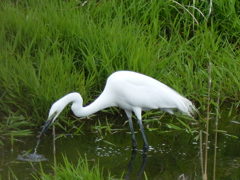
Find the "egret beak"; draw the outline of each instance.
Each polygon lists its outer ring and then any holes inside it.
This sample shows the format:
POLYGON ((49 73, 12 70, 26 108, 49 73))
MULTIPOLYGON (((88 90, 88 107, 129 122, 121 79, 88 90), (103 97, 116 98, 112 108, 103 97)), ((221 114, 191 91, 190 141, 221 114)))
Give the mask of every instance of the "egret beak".
POLYGON ((55 118, 55 117, 57 114, 57 112, 54 113, 49 117, 45 123, 39 136, 40 139, 43 135, 44 134, 46 133, 50 126, 53 122, 55 118))

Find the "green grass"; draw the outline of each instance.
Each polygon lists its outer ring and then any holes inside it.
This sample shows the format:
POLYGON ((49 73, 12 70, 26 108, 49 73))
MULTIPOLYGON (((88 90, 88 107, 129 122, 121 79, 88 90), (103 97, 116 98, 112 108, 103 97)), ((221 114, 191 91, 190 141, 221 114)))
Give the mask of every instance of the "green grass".
MULTIPOLYGON (((208 64, 212 62, 212 80, 211 97, 215 101, 219 90, 221 103, 227 100, 238 102, 240 85, 239 81, 240 73, 240 65, 239 42, 240 32, 239 9, 240 5, 237 0, 221 1, 213 0, 212 10, 209 2, 205 1, 190 2, 185 0, 181 1, 147 1, 143 0, 133 1, 89 1, 82 7, 82 1, 36 1, 29 0, 25 1, 0 1, 0 20, 1 24, 0 33, 0 103, 2 107, 0 111, 0 117, 24 117, 24 121, 30 124, 41 125, 45 121, 49 108, 53 102, 67 93, 74 91, 80 92, 84 98, 84 104, 91 102, 103 89, 106 79, 112 72, 123 69, 137 71, 151 76, 172 87, 196 103, 200 110, 205 111, 207 102, 208 84, 208 64)), ((66 110, 61 119, 67 118, 66 110)))
POLYGON ((58 164, 55 170, 54 170, 56 174, 54 178, 54 176, 44 172, 44 170, 42 169, 37 173, 35 173, 34 178, 34 179, 45 180, 53 180, 51 179, 66 180, 66 179, 73 180, 77 179, 80 180, 97 180, 112 179, 113 177, 112 178, 109 172, 106 178, 103 176, 103 172, 100 168, 98 164, 96 165, 92 165, 92 167, 91 168, 87 158, 82 158, 80 157, 77 162, 77 163, 74 164, 68 161, 67 157, 63 156, 63 160, 64 160, 63 164, 58 164))

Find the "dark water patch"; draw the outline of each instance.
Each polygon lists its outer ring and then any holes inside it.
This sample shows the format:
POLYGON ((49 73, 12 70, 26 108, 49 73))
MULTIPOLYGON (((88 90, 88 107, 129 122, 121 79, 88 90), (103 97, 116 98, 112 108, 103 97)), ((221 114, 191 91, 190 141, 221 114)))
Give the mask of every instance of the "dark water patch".
MULTIPOLYGON (((120 178, 124 174, 125 179, 136 179, 145 172, 149 179, 176 179, 181 176, 189 177, 187 179, 201 179, 201 168, 199 156, 199 143, 188 137, 190 134, 184 133, 173 134, 171 139, 165 135, 154 132, 147 132, 150 146, 149 150, 145 156, 143 156, 143 151, 140 147, 133 153, 130 135, 125 132, 120 132, 115 134, 106 136, 104 140, 115 144, 115 147, 103 141, 95 142, 96 134, 89 133, 89 134, 74 136, 66 136, 55 141, 56 145, 56 155, 57 163, 63 163, 62 155, 65 155, 71 163, 76 163, 80 156, 86 156, 92 165, 99 163, 100 167, 104 168, 105 172, 110 171, 116 178, 120 178)), ((39 167, 39 163, 34 161, 38 156, 36 153, 33 157, 32 154, 21 157, 25 152, 30 150, 34 151, 36 140, 35 136, 30 136, 26 137, 22 137, 20 141, 15 142, 13 152, 6 141, 5 146, 1 148, 2 177, 8 177, 9 167, 19 179, 31 179, 31 173, 36 172, 39 167), (28 157, 32 160, 30 162, 26 161, 28 157)), ((218 172, 224 177, 230 177, 230 172, 239 178, 240 176, 237 170, 239 167, 239 145, 240 143, 238 139, 233 139, 227 136, 221 136, 218 149, 217 170, 224 169, 225 173, 218 172)), ((40 163, 46 173, 52 173, 53 157, 52 136, 45 136, 39 145, 38 150, 40 154, 40 158, 44 158, 47 160, 40 163)), ((209 171, 212 171, 213 148, 214 142, 210 138, 209 159, 209 171)), ((141 148, 141 134, 137 134, 139 145, 141 148)))
MULTIPOLYGON (((131 135, 125 130, 117 131, 113 134, 107 133, 103 130, 101 130, 103 137, 99 138, 99 133, 92 133, 84 131, 84 135, 66 135, 59 137, 55 140, 56 154, 56 159, 58 164, 63 164, 63 154, 73 164, 77 163, 78 158, 86 156, 91 166, 99 163, 100 168, 104 168, 105 177, 108 171, 117 179, 123 176, 126 179, 136 179, 141 176, 144 180, 144 172, 149 179, 177 179, 181 177, 188 179, 202 179, 202 174, 200 156, 199 141, 194 139, 197 134, 191 135, 183 131, 172 130, 172 132, 161 134, 157 131, 150 131, 146 129, 146 135, 150 146, 148 152, 144 156, 142 147, 143 145, 141 133, 136 133, 138 148, 135 152, 132 149, 131 135)), ((13 144, 9 139, 2 140, 5 145, 0 147, 0 171, 2 179, 8 179, 9 175, 12 171, 18 179, 32 179, 31 173, 37 172, 40 168, 40 164, 37 160, 41 160, 41 166, 46 174, 53 174, 52 166, 54 161, 53 152, 53 137, 50 130, 50 132, 42 138, 38 145, 36 136, 17 137, 13 144), (37 153, 34 153, 37 146, 37 153)), ((240 129, 238 112, 230 116, 226 113, 221 115, 219 122, 219 130, 224 130, 218 133, 217 158, 217 165, 216 169, 217 179, 240 179, 240 139, 240 129)), ((213 170, 214 140, 214 114, 211 123, 212 125, 209 140, 208 173, 209 179, 211 179, 213 170)), ((109 119, 109 122, 116 121, 121 125, 124 120, 120 121, 109 119)), ((118 125, 115 122, 113 129, 118 125)), ((135 129, 137 132, 137 123, 135 129)))

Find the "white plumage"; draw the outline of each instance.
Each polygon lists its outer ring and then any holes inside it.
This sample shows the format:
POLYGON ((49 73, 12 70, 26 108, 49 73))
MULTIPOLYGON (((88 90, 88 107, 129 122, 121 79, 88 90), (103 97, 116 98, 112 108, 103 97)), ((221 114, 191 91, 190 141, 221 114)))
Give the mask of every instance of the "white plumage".
POLYGON ((136 116, 139 123, 144 142, 144 148, 148 149, 148 144, 144 132, 141 115, 142 111, 154 109, 160 109, 168 112, 173 114, 173 109, 177 109, 181 111, 188 116, 192 116, 196 110, 194 106, 191 101, 184 97, 174 90, 166 85, 148 76, 138 73, 130 71, 118 71, 110 75, 108 79, 105 87, 103 91, 97 99, 89 105, 84 107, 82 106, 83 100, 80 94, 76 92, 71 93, 66 95, 57 101, 53 104, 50 110, 48 119, 44 126, 40 136, 46 132, 48 128, 51 124, 57 117, 67 104, 72 103, 72 107, 71 108, 74 114, 78 117, 82 117, 87 116, 105 108, 113 106, 119 107, 125 110, 129 120, 130 129, 132 134, 133 148, 136 148, 136 144, 137 145, 132 123, 132 111, 136 116))

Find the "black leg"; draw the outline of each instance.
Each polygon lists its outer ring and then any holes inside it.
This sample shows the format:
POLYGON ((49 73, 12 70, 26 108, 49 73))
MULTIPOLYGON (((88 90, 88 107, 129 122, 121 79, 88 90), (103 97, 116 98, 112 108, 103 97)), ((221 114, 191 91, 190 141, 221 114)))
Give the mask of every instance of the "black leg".
POLYGON ((144 143, 144 147, 143 147, 145 151, 148 149, 148 143, 145 135, 144 128, 142 124, 142 120, 140 119, 137 121, 139 122, 140 130, 141 131, 144 143))
POLYGON ((138 107, 135 107, 133 110, 138 120, 138 121, 140 128, 141 133, 143 138, 144 144, 143 149, 145 153, 148 149, 148 143, 145 135, 144 128, 142 122, 142 109, 138 107))
POLYGON ((129 124, 132 138, 132 142, 133 144, 132 143, 133 149, 136 149, 137 145, 137 143, 134 131, 132 120, 132 118, 129 118, 129 124))
POLYGON ((135 150, 137 146, 137 143, 134 131, 132 120, 132 112, 128 111, 125 111, 128 117, 130 130, 131 132, 132 140, 132 144, 133 150, 135 150))

